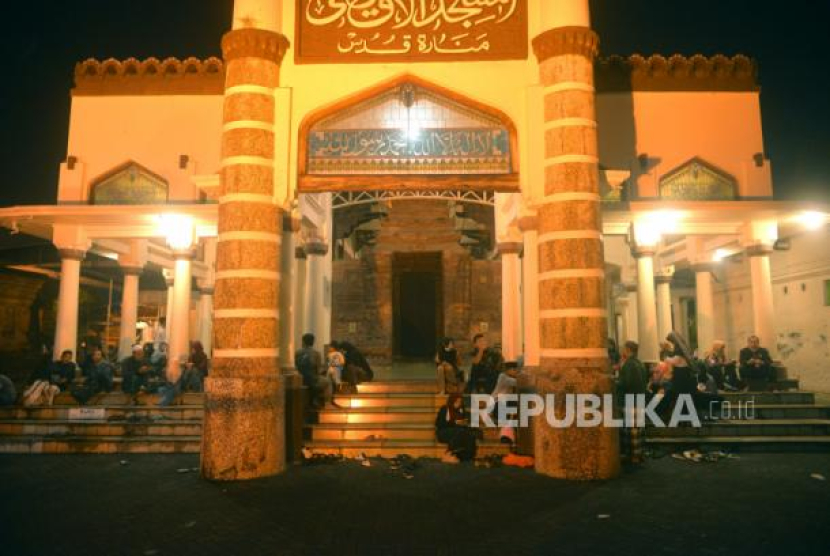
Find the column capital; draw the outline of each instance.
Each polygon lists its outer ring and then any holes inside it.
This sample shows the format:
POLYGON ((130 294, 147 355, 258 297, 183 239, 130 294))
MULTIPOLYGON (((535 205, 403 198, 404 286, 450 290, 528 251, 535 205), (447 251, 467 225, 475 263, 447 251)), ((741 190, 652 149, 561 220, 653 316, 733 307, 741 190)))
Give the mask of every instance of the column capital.
POLYGON ((532 45, 539 64, 553 57, 568 54, 580 55, 592 59, 597 56, 599 44, 599 37, 594 31, 587 27, 571 26, 551 29, 542 33, 533 39, 532 45))
POLYGON ((766 257, 770 255, 773 251, 773 247, 769 245, 765 244, 754 244, 745 246, 745 252, 748 257, 766 257))
POLYGON ((673 273, 669 274, 667 273, 657 272, 654 277, 655 284, 659 285, 664 284, 671 284, 673 277, 673 273))
POLYGON ((142 266, 130 265, 121 265, 121 269, 124 276, 140 276, 144 270, 142 266))
POLYGON ((200 295, 206 295, 210 296, 214 295, 215 288, 212 286, 206 286, 204 287, 199 287, 197 290, 200 295))
POLYGON ((698 273, 711 273, 714 271, 715 265, 713 262, 696 262, 692 263, 690 267, 693 272, 698 273))
POLYGON ((307 257, 306 251, 304 246, 300 245, 295 247, 295 258, 298 259, 306 259, 307 257))
POLYGON ((166 286, 169 288, 173 287, 175 282, 174 277, 172 274, 164 273, 164 278, 166 286))
POLYGON ((500 255, 513 254, 518 254, 522 251, 523 247, 522 242, 516 241, 502 241, 497 244, 497 250, 500 255))
POLYGON ((300 231, 301 227, 301 218, 291 212, 287 211, 283 213, 283 233, 296 233, 300 231))
POLYGON ((86 255, 86 251, 79 249, 64 248, 60 248, 58 251, 61 259, 66 259, 82 261, 86 255))
POLYGON ((175 260, 191 260, 194 256, 194 249, 173 249, 172 253, 175 260))
POLYGON ((633 284, 629 283, 630 284, 623 284, 624 288, 627 293, 636 293, 638 292, 638 288, 637 284, 633 284))
POLYGON ((265 59, 279 65, 289 47, 289 41, 284 35, 271 31, 252 28, 243 28, 228 32, 222 37, 221 46, 224 60, 228 62, 238 59, 247 57, 265 59))
POLYGON ((529 232, 538 231, 538 214, 534 211, 521 214, 517 220, 517 225, 519 230, 524 233, 529 232))
POLYGON ((320 241, 310 241, 305 243, 304 248, 306 255, 312 255, 323 256, 328 254, 329 247, 327 243, 320 241))
POLYGON ((633 245, 631 248, 631 252, 633 257, 639 259, 639 258, 654 257, 657 251, 657 246, 645 246, 633 245))

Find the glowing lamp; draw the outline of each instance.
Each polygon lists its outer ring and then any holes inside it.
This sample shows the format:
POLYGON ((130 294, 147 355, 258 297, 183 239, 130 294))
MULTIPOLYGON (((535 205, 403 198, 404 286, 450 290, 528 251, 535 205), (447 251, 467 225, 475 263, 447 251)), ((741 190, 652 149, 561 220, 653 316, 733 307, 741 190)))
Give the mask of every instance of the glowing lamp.
POLYGON ((164 214, 159 217, 159 230, 166 240, 167 245, 172 249, 184 251, 190 249, 193 245, 196 239, 195 234, 195 227, 192 218, 185 215, 175 214, 164 214))
POLYGON ((716 249, 713 255, 713 262, 720 262, 731 255, 730 251, 726 249, 716 249))
POLYGON ((797 217, 797 221, 803 225, 807 230, 817 230, 823 227, 827 221, 827 215, 821 212, 815 211, 804 211, 797 217))

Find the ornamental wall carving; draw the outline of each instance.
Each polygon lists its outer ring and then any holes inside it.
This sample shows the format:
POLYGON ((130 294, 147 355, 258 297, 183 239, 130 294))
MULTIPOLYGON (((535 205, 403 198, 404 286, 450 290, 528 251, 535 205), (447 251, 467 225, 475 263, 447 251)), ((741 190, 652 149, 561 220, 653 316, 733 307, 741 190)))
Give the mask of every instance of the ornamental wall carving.
POLYGON ((75 68, 75 86, 71 94, 78 96, 91 95, 142 95, 167 94, 171 95, 222 94, 224 87, 224 65, 221 59, 213 57, 203 60, 191 57, 184 60, 169 58, 162 60, 153 57, 142 61, 132 58, 122 61, 111 59, 102 61, 91 59, 78 63, 75 68))
POLYGON ((678 55, 667 57, 656 55, 645 57, 638 55, 627 57, 615 56, 599 59, 595 67, 595 78, 597 90, 601 92, 630 91, 758 91, 757 65, 753 59, 743 55, 729 57, 722 55, 709 56, 697 55, 689 57, 678 55))

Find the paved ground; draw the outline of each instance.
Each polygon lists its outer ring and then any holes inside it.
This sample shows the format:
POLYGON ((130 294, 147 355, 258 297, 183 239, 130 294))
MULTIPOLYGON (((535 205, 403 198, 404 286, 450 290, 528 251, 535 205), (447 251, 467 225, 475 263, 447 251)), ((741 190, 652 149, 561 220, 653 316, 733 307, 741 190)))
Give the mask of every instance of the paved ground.
POLYGON ((609 483, 580 484, 558 481, 513 468, 488 469, 423 462, 410 480, 375 459, 370 469, 353 462, 297 467, 278 477, 248 483, 214 484, 201 481, 196 473, 177 472, 198 465, 198 456, 130 456, 126 466, 115 456, 0 456, 0 554, 7 556, 51 555, 172 556, 319 554, 360 555, 396 555, 527 554, 645 556, 662 554, 691 555, 830 555, 830 482, 811 478, 814 472, 830 478, 830 454, 754 454, 710 464, 678 461, 666 456, 609 483))

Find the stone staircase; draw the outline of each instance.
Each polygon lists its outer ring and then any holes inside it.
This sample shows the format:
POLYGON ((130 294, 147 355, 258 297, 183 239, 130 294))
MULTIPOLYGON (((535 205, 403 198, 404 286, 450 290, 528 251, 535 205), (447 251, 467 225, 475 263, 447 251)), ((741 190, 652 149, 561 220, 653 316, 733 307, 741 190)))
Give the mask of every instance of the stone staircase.
MULTIPOLYGON (((347 396, 337 396, 336 401, 343 409, 327 409, 320 412, 316 423, 307 426, 305 432, 305 446, 315 453, 353 457, 359 455, 393 457, 402 454, 418 457, 440 457, 447 447, 436 442, 434 424, 437 411, 446 401, 446 395, 438 395, 435 381, 389 381, 360 384, 358 394, 347 396)), ((484 431, 484 440, 479 442, 478 455, 505 454, 509 451, 507 446, 499 442, 497 429, 484 431)))
POLYGON ((800 391, 777 391, 769 392, 722 393, 727 403, 715 419, 704 421, 701 428, 683 427, 668 429, 648 428, 647 433, 647 444, 674 449, 692 446, 713 449, 721 448, 729 450, 754 451, 830 451, 830 406, 817 404, 814 393, 800 391))
MULTIPOLYGON (((199 453, 204 399, 201 394, 185 394, 178 405, 158 408, 156 395, 141 396, 137 405, 127 405, 127 396, 114 392, 97 400, 95 404, 80 408, 68 394, 59 394, 52 406, 0 408, 0 453, 199 453)), ((304 445, 316 453, 352 457, 360 454, 389 457, 400 455, 440 457, 445 448, 434 439, 434 417, 446 398, 437 394, 434 380, 373 382, 360 385, 358 394, 336 398, 342 409, 327 409, 319 413, 315 422, 304 427, 304 445)), ((673 450, 691 446, 746 451, 830 451, 830 405, 817 404, 814 393, 797 391, 724 393, 731 407, 715 420, 706 421, 702 428, 648 429, 647 440, 650 446, 673 450), (745 414, 747 402, 752 402, 753 420, 745 414)), ((507 447, 499 442, 496 430, 486 430, 478 448, 481 455, 507 453, 507 447)))

